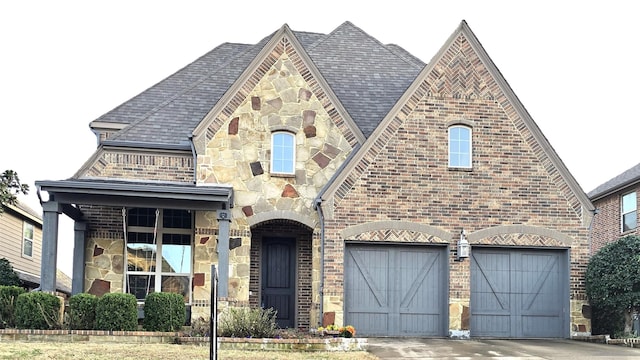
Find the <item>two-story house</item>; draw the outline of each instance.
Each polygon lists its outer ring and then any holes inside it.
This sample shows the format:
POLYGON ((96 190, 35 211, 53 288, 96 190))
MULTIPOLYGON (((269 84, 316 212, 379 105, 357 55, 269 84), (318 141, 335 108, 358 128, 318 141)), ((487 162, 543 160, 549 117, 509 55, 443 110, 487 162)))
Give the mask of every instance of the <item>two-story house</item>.
MULTIPOLYGON (((218 301, 224 306, 273 307, 280 326, 306 329, 329 323, 354 325, 362 336, 539 337, 568 337, 591 332, 583 279, 589 253, 588 230, 594 208, 464 20, 427 64, 395 44, 384 44, 347 21, 328 34, 294 31, 285 25, 256 44, 224 43, 89 124, 100 140, 97 149, 71 179, 35 182, 47 200, 43 203, 45 231, 43 248, 56 252, 58 214, 65 214, 76 221, 73 292, 125 292, 134 294, 141 303, 150 291, 172 291, 183 295, 194 319, 210 311, 211 265, 215 265, 220 279, 218 301)), ((56 278, 42 278, 47 290, 56 278)), ((43 259, 42 269, 53 267, 51 260, 43 259)))
POLYGON ((638 196, 640 192, 640 163, 600 185, 588 193, 588 195, 597 210, 597 215, 594 217, 591 232, 591 251, 593 255, 601 248, 609 243, 614 242, 622 237, 629 235, 639 235, 640 233, 638 226, 638 196))
MULTIPOLYGON (((19 202, 14 205, 3 206, 3 211, 0 215, 0 258, 7 258, 26 289, 39 289, 42 251, 42 220, 39 213, 23 203, 19 202)), ((56 290, 62 295, 67 295, 71 293, 70 281, 66 284, 68 277, 63 273, 57 270, 57 281, 56 290)))

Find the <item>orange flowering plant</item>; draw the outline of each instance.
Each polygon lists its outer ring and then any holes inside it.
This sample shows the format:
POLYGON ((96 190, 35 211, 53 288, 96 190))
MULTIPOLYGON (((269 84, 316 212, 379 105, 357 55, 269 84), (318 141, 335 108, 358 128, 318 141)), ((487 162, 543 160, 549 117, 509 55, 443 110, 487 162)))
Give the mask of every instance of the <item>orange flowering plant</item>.
POLYGON ((329 335, 333 334, 334 336, 338 336, 347 338, 351 338, 355 336, 356 332, 355 327, 351 325, 343 326, 339 327, 333 324, 331 324, 326 327, 319 327, 317 330, 318 333, 322 335, 329 335))
POLYGON ((354 337, 356 333, 355 327, 351 326, 353 325, 348 325, 339 328, 339 333, 341 337, 350 338, 354 337))

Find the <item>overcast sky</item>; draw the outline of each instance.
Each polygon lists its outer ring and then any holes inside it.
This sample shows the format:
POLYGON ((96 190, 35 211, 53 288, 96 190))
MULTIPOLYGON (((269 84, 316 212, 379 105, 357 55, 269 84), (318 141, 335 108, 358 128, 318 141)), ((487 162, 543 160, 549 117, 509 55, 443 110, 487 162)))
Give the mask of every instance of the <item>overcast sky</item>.
MULTIPOLYGON (((328 33, 347 20, 384 43, 395 43, 428 63, 464 18, 491 58, 579 184, 587 192, 640 162, 636 152, 640 127, 637 112, 640 79, 638 18, 640 7, 633 1, 416 1, 270 1, 58 1, 5 1, 0 4, 0 118, 2 125, 0 145, 0 171, 13 168, 32 189, 31 195, 21 200, 41 212, 33 183, 38 180, 57 180, 69 178, 94 152, 97 142, 87 124, 224 42, 254 44, 286 24, 294 31, 328 33)), ((60 236, 61 247, 71 246, 72 234, 60 236)), ((57 263, 65 272, 70 273, 69 260, 57 263)), ((64 232, 73 226, 63 220, 64 232)))

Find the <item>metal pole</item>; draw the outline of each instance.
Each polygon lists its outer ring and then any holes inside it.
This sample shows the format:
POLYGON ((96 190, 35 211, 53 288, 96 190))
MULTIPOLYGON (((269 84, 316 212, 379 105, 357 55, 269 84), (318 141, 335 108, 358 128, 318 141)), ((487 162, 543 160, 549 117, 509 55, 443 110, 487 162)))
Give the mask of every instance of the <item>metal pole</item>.
POLYGON ((218 280, 217 275, 216 266, 212 264, 211 267, 211 284, 210 315, 209 336, 210 334, 210 360, 217 360, 217 294, 218 280))

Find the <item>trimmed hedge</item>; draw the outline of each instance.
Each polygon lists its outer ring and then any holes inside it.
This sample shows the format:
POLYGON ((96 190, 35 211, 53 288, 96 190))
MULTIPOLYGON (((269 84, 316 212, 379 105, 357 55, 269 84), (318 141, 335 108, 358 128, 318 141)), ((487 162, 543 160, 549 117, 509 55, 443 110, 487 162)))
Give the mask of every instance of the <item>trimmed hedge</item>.
POLYGON ((21 329, 37 329, 46 330, 55 329, 60 327, 60 300, 55 296, 51 294, 42 292, 31 292, 21 294, 17 297, 15 305, 15 322, 17 327, 21 329))
POLYGON ((0 328, 10 328, 15 327, 15 304, 17 299, 20 294, 26 293, 25 289, 18 286, 0 286, 0 328))
POLYGON ((144 312, 144 317, 143 326, 145 330, 150 331, 173 332, 181 330, 185 323, 186 313, 186 308, 183 296, 177 293, 158 292, 148 294, 145 299, 144 312))
POLYGON ((98 301, 98 297, 94 295, 86 293, 80 293, 69 297, 69 325, 70 329, 79 330, 90 330, 94 329, 96 321, 96 308, 98 301))
POLYGON ((134 295, 127 293, 107 293, 98 299, 96 307, 96 330, 103 330, 128 331, 133 331, 137 330, 137 301, 134 295))

